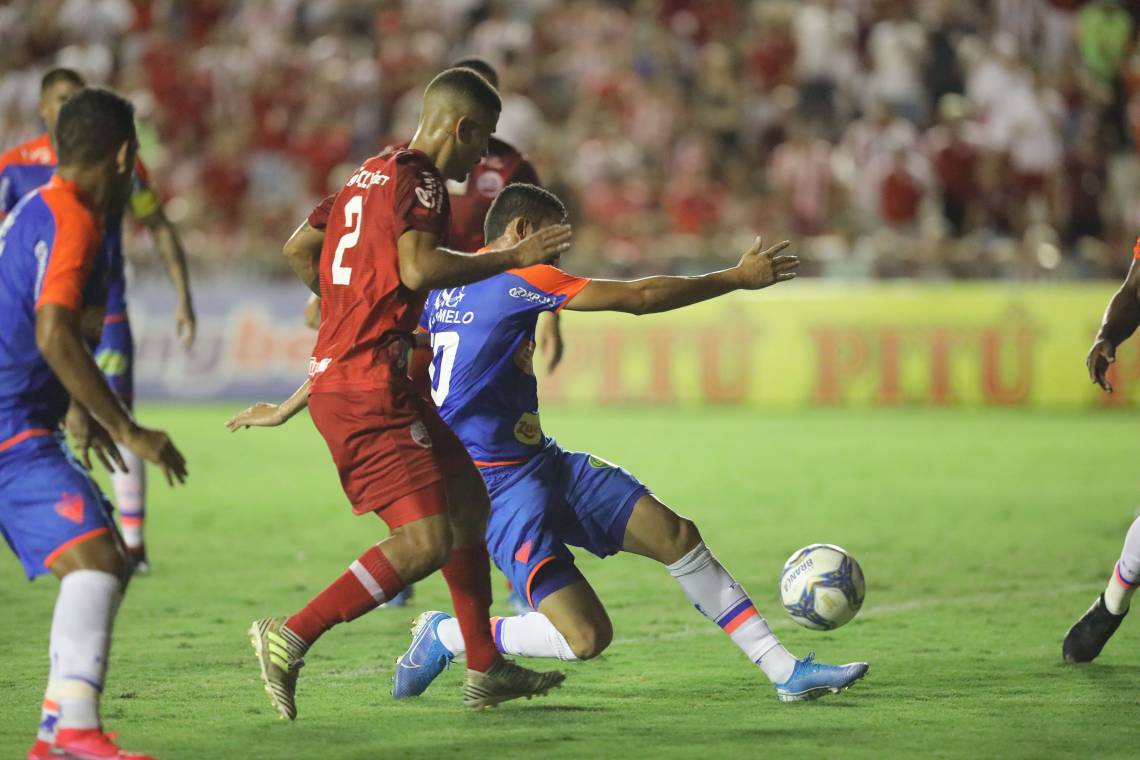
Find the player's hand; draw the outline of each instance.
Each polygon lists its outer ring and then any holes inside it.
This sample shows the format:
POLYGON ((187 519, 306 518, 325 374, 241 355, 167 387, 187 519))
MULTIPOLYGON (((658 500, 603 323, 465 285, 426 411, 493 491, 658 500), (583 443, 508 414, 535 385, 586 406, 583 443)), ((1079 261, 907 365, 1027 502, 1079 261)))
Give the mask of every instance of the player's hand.
POLYGON ((572 232, 570 225, 552 225, 532 234, 515 246, 516 267, 523 268, 539 264, 555 262, 563 252, 569 249, 572 232))
POLYGON ((266 402, 258 402, 229 419, 225 424, 231 432, 250 427, 273 427, 281 425, 285 421, 280 412, 280 405, 266 402))
POLYGON ((185 459, 164 431, 137 426, 123 439, 123 444, 143 459, 156 465, 161 469, 169 485, 173 486, 175 482, 183 483, 188 475, 185 459))
POLYGON ((1113 388, 1107 377, 1107 372, 1111 364, 1115 363, 1115 345, 1106 339, 1101 338, 1094 343, 1086 359, 1086 364, 1091 381, 1098 385, 1106 392, 1113 393, 1113 388))
POLYGON ((111 435, 87 411, 73 402, 68 410, 65 420, 66 429, 71 438, 73 448, 84 467, 89 471, 93 469, 91 458, 92 451, 108 472, 127 472, 128 468, 111 435))
POLYGON ((192 346, 194 342, 196 334, 196 317, 192 305, 187 302, 181 302, 178 307, 175 314, 176 326, 176 334, 184 349, 189 350, 192 346))
POLYGON ((745 252, 736 268, 740 287, 747 290, 758 290, 772 285, 776 283, 794 279, 800 263, 798 257, 793 255, 778 255, 790 245, 790 241, 784 241, 764 250, 762 237, 757 237, 753 245, 745 252))

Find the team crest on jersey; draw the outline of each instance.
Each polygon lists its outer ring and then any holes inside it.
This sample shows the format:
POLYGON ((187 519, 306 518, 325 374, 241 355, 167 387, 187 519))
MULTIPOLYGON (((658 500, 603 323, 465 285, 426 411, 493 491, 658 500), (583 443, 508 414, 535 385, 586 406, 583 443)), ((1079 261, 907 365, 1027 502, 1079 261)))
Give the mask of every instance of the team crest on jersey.
POLYGON ((424 448, 432 448, 432 443, 425 424, 421 421, 417 420, 410 427, 410 433, 413 441, 418 445, 424 448))
POLYGON ((588 457, 588 462, 591 467, 598 469, 613 468, 617 468, 617 465, 613 463, 591 454, 588 457))
POLYGON ((539 415, 535 413, 525 412, 519 419, 515 426, 514 431, 515 438, 521 443, 529 445, 536 445, 542 441, 542 433, 539 415))
POLYGON ((457 288, 445 289, 441 289, 438 293, 435 300, 435 309, 457 309, 465 295, 465 286, 461 286, 457 288))
POLYGON ((501 173, 491 170, 486 170, 480 174, 477 180, 476 187, 477 191, 486 198, 494 198, 505 185, 505 181, 501 173))

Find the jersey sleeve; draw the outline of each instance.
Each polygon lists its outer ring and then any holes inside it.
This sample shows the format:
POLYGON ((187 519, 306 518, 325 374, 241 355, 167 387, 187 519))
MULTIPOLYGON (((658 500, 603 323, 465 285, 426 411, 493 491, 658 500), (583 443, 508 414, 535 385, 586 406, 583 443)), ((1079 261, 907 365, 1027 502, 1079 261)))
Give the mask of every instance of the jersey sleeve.
POLYGON ((446 189, 437 171, 426 161, 417 160, 402 163, 396 177, 395 199, 396 203, 394 221, 397 238, 410 229, 433 234, 441 241, 445 239, 449 223, 450 211, 446 189))
POLYGON ((537 265, 519 270, 512 270, 512 272, 528 282, 533 287, 550 297, 550 301, 544 304, 541 310, 559 312, 590 282, 590 279, 571 275, 551 265, 537 265))
POLYGON ((323 199, 313 210, 307 218, 307 223, 313 228, 322 231, 326 229, 333 204, 336 198, 335 192, 323 199))
POLYGON ((137 160, 133 177, 129 202, 131 212, 135 219, 145 219, 157 213, 161 208, 161 200, 151 184, 148 170, 141 160, 137 160))
POLYGON ((92 220, 77 209, 52 207, 55 224, 55 234, 49 251, 44 251, 46 263, 36 296, 36 309, 48 304, 60 305, 75 312, 83 307, 85 286, 94 264, 98 245, 98 235, 92 220))

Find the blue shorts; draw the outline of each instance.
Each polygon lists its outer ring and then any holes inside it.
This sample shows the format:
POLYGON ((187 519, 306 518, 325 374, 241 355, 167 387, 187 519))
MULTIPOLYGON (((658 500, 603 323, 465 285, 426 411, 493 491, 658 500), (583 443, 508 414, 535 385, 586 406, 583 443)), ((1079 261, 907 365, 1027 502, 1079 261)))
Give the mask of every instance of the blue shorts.
POLYGON ((519 593, 525 595, 530 605, 536 609, 542 598, 581 579, 567 544, 585 549, 599 557, 611 556, 622 548, 626 527, 634 505, 640 497, 649 493, 648 489, 626 470, 587 453, 565 451, 549 438, 543 450, 521 465, 481 467, 491 500, 491 511, 486 534, 489 552, 497 565, 519 593), (535 584, 536 576, 544 567, 542 578, 535 584))
POLYGON ((49 572, 51 564, 62 552, 84 541, 115 531, 110 504, 103 496, 89 474, 67 448, 61 435, 45 435, 28 439, 0 453, 0 532, 22 563, 29 580, 49 572))
POLYGON ((134 342, 127 313, 109 315, 105 318, 100 341, 94 352, 95 361, 111 387, 129 406, 133 402, 134 390, 134 342))

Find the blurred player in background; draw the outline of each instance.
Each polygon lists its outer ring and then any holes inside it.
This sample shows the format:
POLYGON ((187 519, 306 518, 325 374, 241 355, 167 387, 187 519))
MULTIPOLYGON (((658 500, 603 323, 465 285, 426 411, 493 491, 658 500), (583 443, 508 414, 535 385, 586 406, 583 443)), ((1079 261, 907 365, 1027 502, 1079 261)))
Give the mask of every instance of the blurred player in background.
POLYGON ((114 621, 132 568, 111 515, 111 508, 92 479, 68 449, 59 427, 65 416, 88 468, 91 451, 107 466, 124 467, 122 449, 160 466, 169 481, 185 479, 185 461, 164 432, 140 428, 102 375, 88 347, 100 335, 109 286, 107 250, 100 242, 102 220, 118 218, 130 194, 137 147, 131 104, 106 90, 78 89, 52 119, 59 165, 46 184, 20 199, 0 227, 0 308, 5 326, 0 341, 0 531, 23 564, 29 580, 52 571, 61 581, 50 633, 50 670, 38 737, 28 757, 35 760, 51 757, 127 759, 146 757, 121 751, 102 729, 99 706, 114 621))
POLYGON ((450 69, 434 78, 424 93, 419 127, 409 146, 367 160, 347 181, 327 213, 327 234, 318 261, 304 247, 289 261, 312 292, 322 295, 320 328, 310 367, 312 419, 328 445, 355 514, 375 513, 390 526, 391 535, 358 557, 341 576, 292 617, 255 620, 249 631, 269 697, 282 718, 296 718, 295 685, 306 652, 331 626, 357 618, 396 595, 406 585, 442 568, 465 639, 470 642, 464 689, 464 703, 476 708, 515 698, 545 693, 562 682, 562 673, 534 673, 503 659, 494 645, 489 622, 491 595, 489 559, 483 537, 489 506, 485 485, 459 440, 409 384, 407 357, 428 290, 439 287, 458 287, 515 267, 550 261, 568 246, 570 228, 559 225, 514 247, 489 255, 469 255, 442 248, 448 232, 449 204, 444 179, 462 180, 485 152, 502 106, 498 94, 485 79, 470 69, 450 69))
MULTIPOLYGON (((1140 516, 1133 521, 1126 535, 1123 549, 1105 589, 1093 604, 1069 630, 1063 643, 1063 659, 1075 663, 1089 662, 1097 657, 1127 614, 1132 596, 1140 585, 1140 516)), ((1116 361, 1116 349, 1140 327, 1140 238, 1134 246, 1134 257, 1126 278, 1107 306, 1100 329, 1086 360, 1091 381, 1110 393, 1114 390, 1107 377, 1109 366, 1116 361)))
MULTIPOLYGON (((448 244, 453 249, 467 252, 480 250, 484 244, 484 221, 493 200, 504 187, 514 183, 541 184, 533 166, 521 153, 508 143, 493 136, 489 140, 487 152, 463 181, 447 181, 451 209, 448 244)), ((544 369, 549 373, 556 368, 565 350, 557 312, 550 311, 540 315, 537 330, 537 352, 544 362, 544 369)), ((500 83, 495 68, 482 59, 471 58, 458 61, 450 68, 468 68, 480 74, 497 90, 500 83)), ((427 378, 426 367, 431 362, 432 352, 429 345, 416 345, 410 361, 410 372, 413 378, 427 378)), ((320 300, 314 293, 305 307, 305 324, 317 330, 320 323, 320 300)), ((411 583, 383 607, 404 607, 412 597, 413 587, 411 583)), ((305 243, 318 253, 324 234, 310 236, 302 235, 296 242, 305 243)), ((512 589, 509 601, 516 609, 525 606, 525 600, 512 589)), ((330 196, 323 201, 325 208, 330 208, 335 196, 330 196)), ((425 384, 421 389, 422 395, 429 398, 430 390, 425 384)))
MULTIPOLYGON (((63 103, 86 83, 76 70, 57 68, 45 73, 41 83, 40 113, 48 130, 42 135, 0 155, 0 212, 8 213, 22 197, 49 180, 57 162, 53 143, 58 114, 63 103)), ((104 221, 102 244, 110 260, 110 280, 102 336, 95 350, 96 361, 111 386, 131 409, 134 401, 134 345, 127 312, 125 266, 122 242, 122 211, 104 221)), ((149 185, 145 166, 136 158, 128 206, 133 216, 149 228, 177 295, 175 314, 178 337, 188 350, 193 343, 196 325, 185 255, 176 230, 165 216, 157 193, 149 185)), ((145 575, 149 570, 144 534, 146 495, 145 465, 128 447, 122 447, 121 454, 126 466, 125 472, 114 472, 111 478, 124 538, 137 572, 145 575)))
MULTIPOLYGON (((670 510, 628 472, 590 454, 564 451, 542 431, 538 410, 537 383, 531 364, 538 315, 563 309, 643 314, 673 310, 741 289, 755 290, 794 278, 799 259, 777 255, 786 243, 763 252, 758 240, 735 268, 696 277, 654 277, 628 282, 576 278, 548 265, 516 269, 467 286, 432 291, 419 327, 430 334, 435 353, 431 368, 432 395, 445 422, 455 431, 485 478, 493 504, 486 539, 497 565, 538 612, 493 620, 495 644, 502 653, 567 660, 588 659, 599 655, 612 640, 612 623, 594 590, 578 569, 566 544, 582 547, 602 558, 623 550, 649 557, 665 564, 697 609, 716 622, 775 685, 778 697, 786 702, 810 699, 847 688, 868 671, 864 662, 839 667, 815 663, 811 655, 799 661, 780 644, 744 590, 710 552, 693 523, 670 510)), ((416 619, 411 646, 397 663, 393 696, 418 696, 465 648, 462 629, 444 612, 427 612, 416 619)), ((566 210, 558 197, 533 185, 516 184, 506 187, 494 201, 485 223, 490 252, 510 248, 545 229, 564 223, 566 210)), ((258 405, 230 420, 231 427, 280 424, 305 405, 302 391, 280 406, 258 405)))

